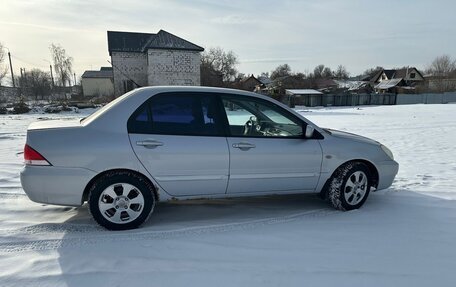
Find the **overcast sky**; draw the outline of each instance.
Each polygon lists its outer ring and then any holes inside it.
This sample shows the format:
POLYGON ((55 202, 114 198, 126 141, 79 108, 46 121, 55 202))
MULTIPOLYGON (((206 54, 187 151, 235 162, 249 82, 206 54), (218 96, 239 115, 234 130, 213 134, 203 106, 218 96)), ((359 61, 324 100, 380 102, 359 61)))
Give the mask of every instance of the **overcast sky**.
POLYGON ((323 64, 334 69, 340 64, 344 64, 353 76, 371 67, 379 65, 388 68, 410 65, 423 68, 439 55, 446 54, 456 58, 456 1, 392 0, 374 1, 362 0, 328 1, 324 0, 304 1, 256 1, 221 0, 217 1, 195 0, 142 1, 132 0, 123 1, 51 0, 27 1, 10 1, 0 0, 0 41, 11 51, 14 69, 19 74, 19 67, 49 69, 49 44, 60 43, 74 59, 74 69, 78 77, 86 70, 108 65, 107 30, 155 33, 162 29, 206 48, 217 46, 234 51, 240 60, 239 71, 249 75, 270 71, 280 64, 288 63, 294 71, 311 72, 316 65, 323 64))

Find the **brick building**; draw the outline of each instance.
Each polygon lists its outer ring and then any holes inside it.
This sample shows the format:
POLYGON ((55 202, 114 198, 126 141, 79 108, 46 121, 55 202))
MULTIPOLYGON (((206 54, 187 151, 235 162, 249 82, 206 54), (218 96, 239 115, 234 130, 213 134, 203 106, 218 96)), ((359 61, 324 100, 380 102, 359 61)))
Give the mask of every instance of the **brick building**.
POLYGON ((108 31, 108 48, 113 67, 114 87, 115 96, 118 96, 139 86, 174 85, 200 85, 200 53, 205 49, 163 30, 159 30, 158 34, 108 31))

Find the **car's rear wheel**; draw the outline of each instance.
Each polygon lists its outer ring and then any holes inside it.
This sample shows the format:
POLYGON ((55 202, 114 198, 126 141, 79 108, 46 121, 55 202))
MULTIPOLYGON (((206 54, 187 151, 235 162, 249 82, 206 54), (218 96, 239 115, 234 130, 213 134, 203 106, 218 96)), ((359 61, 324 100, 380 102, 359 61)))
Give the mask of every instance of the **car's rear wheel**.
POLYGON ((351 210, 360 208, 364 203, 366 201, 370 191, 371 183, 371 177, 369 169, 364 163, 358 162, 349 162, 349 163, 342 165, 334 174, 329 181, 328 188, 328 200, 333 207, 340 210, 351 210))
POLYGON ((91 188, 89 196, 89 209, 95 221, 102 226, 111 230, 123 230, 136 228, 146 221, 153 209, 155 201, 153 194, 153 188, 150 183, 140 176, 134 173, 126 171, 113 171, 105 174, 95 181, 91 188))

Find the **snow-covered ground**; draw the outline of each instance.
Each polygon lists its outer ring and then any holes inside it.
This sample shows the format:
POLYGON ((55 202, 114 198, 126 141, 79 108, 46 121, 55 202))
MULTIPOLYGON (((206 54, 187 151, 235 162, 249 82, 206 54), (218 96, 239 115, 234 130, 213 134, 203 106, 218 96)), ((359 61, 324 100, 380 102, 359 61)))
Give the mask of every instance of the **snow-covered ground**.
MULTIPOLYGON (((307 109, 300 112, 320 126, 355 132, 375 139, 390 147, 400 165, 400 171, 392 187, 372 194, 362 209, 350 212, 334 211, 314 195, 303 195, 240 199, 170 203, 158 205, 152 218, 140 229, 123 232, 108 232, 94 224, 85 206, 78 208, 46 206, 29 201, 21 189, 18 176, 21 165, 26 126, 41 117, 62 117, 61 115, 12 115, 0 116, 0 286, 259 286, 454 286, 456 279, 454 264, 456 260, 456 117, 456 105, 412 105, 408 106, 392 106, 307 109)), ((85 116, 66 113, 63 117, 85 116)))

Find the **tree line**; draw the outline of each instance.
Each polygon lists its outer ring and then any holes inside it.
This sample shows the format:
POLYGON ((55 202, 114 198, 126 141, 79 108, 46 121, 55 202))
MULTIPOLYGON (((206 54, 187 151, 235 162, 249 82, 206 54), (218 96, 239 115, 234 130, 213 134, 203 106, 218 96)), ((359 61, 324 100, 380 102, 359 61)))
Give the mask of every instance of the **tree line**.
MULTIPOLYGON (((52 43, 49 48, 52 61, 52 65, 55 76, 50 74, 53 71, 44 71, 36 68, 29 71, 21 68, 21 74, 15 76, 15 82, 17 86, 27 91, 28 95, 33 96, 35 99, 48 97, 56 87, 60 87, 71 86, 73 59, 61 45, 52 43)), ((239 63, 238 56, 232 51, 226 51, 219 47, 214 47, 208 49, 202 53, 200 69, 201 69, 201 85, 205 86, 228 87, 238 87, 238 83, 247 78, 245 74, 239 72, 237 67, 239 63)), ((271 71, 261 73, 259 76, 265 76, 276 82, 280 85, 285 85, 289 88, 297 87, 307 80, 307 83, 311 85, 312 81, 320 79, 332 79, 345 80, 349 79, 350 74, 344 65, 338 65, 334 71, 329 67, 322 64, 316 66, 313 71, 308 73, 298 72, 293 72, 289 64, 285 63, 278 66, 271 71)), ((447 83, 446 79, 456 79, 456 60, 447 55, 442 55, 434 59, 425 69, 425 74, 433 76, 437 84, 442 83, 447 83)), ((4 45, 0 42, 0 86, 8 73, 7 58, 4 45)), ((383 69, 380 65, 366 70, 360 76, 371 75, 383 69)))
MULTIPOLYGON (((54 89, 61 87, 71 86, 71 80, 73 72, 73 58, 67 54, 66 50, 59 44, 52 43, 49 47, 50 54, 52 61, 52 66, 51 71, 44 71, 35 67, 29 71, 24 68, 20 68, 20 75, 14 75, 14 82, 17 87, 21 88, 26 95, 39 99, 39 98, 43 99, 50 96, 54 89), (52 67, 55 74, 55 76, 51 75, 52 71, 52 67)), ((0 85, 1 85, 8 71, 7 65, 5 64, 6 60, 5 46, 0 42, 0 85)))
MULTIPOLYGON (((228 87, 236 87, 236 83, 241 81, 247 78, 245 74, 239 73, 237 67, 239 60, 233 51, 225 51, 218 47, 216 48, 211 48, 203 52, 201 59, 201 85, 205 86, 228 87)), ((283 82, 292 87, 299 82, 301 83, 305 80, 310 81, 320 79, 327 79, 346 80, 350 78, 350 74, 344 65, 338 65, 334 71, 329 67, 322 64, 318 65, 309 73, 297 72, 293 72, 289 64, 285 63, 278 66, 269 72, 261 72, 257 77, 265 76, 278 83, 283 82)), ((443 55, 435 58, 424 70, 424 74, 440 79, 456 79, 456 59, 452 59, 449 55, 443 55)), ((361 78, 365 76, 372 76, 384 68, 380 66, 376 66, 365 70, 362 74, 355 76, 355 78, 361 78)))

